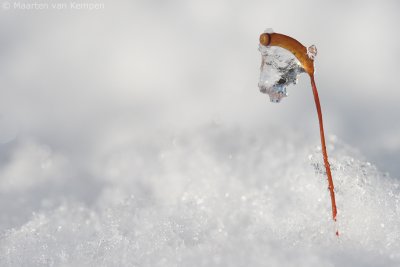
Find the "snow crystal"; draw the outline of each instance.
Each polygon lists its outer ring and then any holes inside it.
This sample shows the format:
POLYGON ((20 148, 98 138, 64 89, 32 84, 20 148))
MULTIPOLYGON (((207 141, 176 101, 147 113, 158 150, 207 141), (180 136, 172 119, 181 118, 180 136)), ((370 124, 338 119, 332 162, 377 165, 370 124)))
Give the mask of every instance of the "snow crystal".
POLYGON ((259 88, 261 92, 269 95, 271 102, 279 103, 283 97, 287 97, 287 86, 297 83, 298 75, 304 72, 304 70, 295 56, 290 52, 284 48, 273 46, 264 46, 260 44, 259 46, 259 50, 262 56, 262 60, 260 70, 259 88))
MULTIPOLYGON (((154 136, 125 144, 119 148, 113 148, 94 158, 92 175, 101 187, 91 203, 67 195, 55 205, 37 207, 25 201, 13 208, 31 208, 34 212, 21 224, 9 222, 3 217, 0 244, 0 266, 253 266, 398 266, 400 262, 400 203, 399 183, 379 171, 350 148, 333 137, 328 140, 330 158, 337 195, 339 239, 334 234, 335 226, 331 219, 329 194, 320 151, 317 146, 300 137, 280 132, 272 133, 267 129, 257 132, 229 129, 220 125, 207 127, 173 137, 159 136, 155 144, 154 136), (263 138, 276 134, 276 138, 263 138)), ((68 170, 54 158, 58 151, 51 151, 44 144, 32 144, 15 147, 15 155, 26 149, 36 165, 41 167, 42 161, 53 161, 53 183, 62 185, 67 181, 78 189, 82 182, 59 174, 68 170)), ((36 183, 19 188, 36 203, 44 196, 40 193, 32 194, 45 180, 35 179, 36 183)), ((19 162, 26 164, 24 157, 14 157, 2 168, 10 169, 19 162)), ((15 190, 15 186, 2 183, 2 191, 15 190)), ((33 176, 40 174, 44 170, 29 167, 33 176)), ((12 198, 17 204, 22 195, 18 194, 12 198)), ((2 202, 13 197, 2 194, 2 202)), ((3 172, 0 179, 6 179, 3 172)))
POLYGON ((264 31, 264 33, 270 33, 268 34, 274 33, 274 32, 273 28, 266 28, 264 31))

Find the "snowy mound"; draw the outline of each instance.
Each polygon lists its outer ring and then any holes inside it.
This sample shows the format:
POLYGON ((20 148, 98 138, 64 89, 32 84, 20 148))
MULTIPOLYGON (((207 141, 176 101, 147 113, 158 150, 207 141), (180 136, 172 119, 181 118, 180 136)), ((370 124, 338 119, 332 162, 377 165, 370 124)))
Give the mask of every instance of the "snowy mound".
POLYGON ((398 182, 381 173, 371 164, 363 160, 350 148, 331 137, 328 141, 328 149, 336 188, 338 209, 338 222, 336 226, 332 222, 329 194, 323 170, 322 156, 315 143, 308 143, 302 138, 268 130, 246 131, 214 125, 176 136, 155 135, 114 146, 104 146, 92 159, 86 177, 77 177, 71 170, 71 160, 45 145, 32 141, 20 141, 8 147, 10 157, 2 162, 0 177, 1 207, 0 266, 246 266, 398 266, 400 262, 400 210, 398 182), (342 236, 338 239, 334 233, 337 226, 342 236))

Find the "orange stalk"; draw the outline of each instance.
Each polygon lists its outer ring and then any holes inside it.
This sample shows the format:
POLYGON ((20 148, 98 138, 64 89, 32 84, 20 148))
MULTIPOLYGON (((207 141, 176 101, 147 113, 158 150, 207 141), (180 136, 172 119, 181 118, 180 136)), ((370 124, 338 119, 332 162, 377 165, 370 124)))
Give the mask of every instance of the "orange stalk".
MULTIPOLYGON (((323 124, 322 112, 319 98, 317 89, 314 78, 314 62, 313 58, 309 57, 307 52, 307 48, 295 39, 291 37, 282 34, 276 33, 264 33, 260 35, 260 44, 267 46, 278 46, 287 50, 291 52, 299 61, 304 69, 310 77, 312 89, 317 111, 320 131, 321 145, 324 163, 328 180, 328 186, 330 193, 331 202, 332 210, 332 217, 334 221, 336 221, 337 211, 335 198, 334 187, 328 156, 326 148, 324 131, 323 124)), ((340 235, 338 231, 336 231, 336 235, 340 235)))

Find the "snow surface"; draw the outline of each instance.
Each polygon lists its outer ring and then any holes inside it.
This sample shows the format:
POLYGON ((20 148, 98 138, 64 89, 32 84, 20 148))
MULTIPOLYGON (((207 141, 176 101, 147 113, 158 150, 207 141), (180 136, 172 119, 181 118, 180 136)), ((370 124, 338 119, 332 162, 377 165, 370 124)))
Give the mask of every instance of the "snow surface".
POLYGON ((335 226, 332 222, 327 182, 323 174, 322 157, 316 143, 309 143, 300 136, 266 128, 252 131, 229 127, 216 123, 178 135, 155 134, 105 149, 92 159, 93 167, 88 179, 74 178, 69 165, 69 159, 44 144, 31 140, 22 142, 10 148, 10 156, 3 164, 0 176, 1 188, 1 217, 0 266, 261 266, 398 266, 400 262, 400 223, 399 184, 364 160, 352 149, 330 136, 328 148, 337 195, 339 239, 334 234, 335 226))

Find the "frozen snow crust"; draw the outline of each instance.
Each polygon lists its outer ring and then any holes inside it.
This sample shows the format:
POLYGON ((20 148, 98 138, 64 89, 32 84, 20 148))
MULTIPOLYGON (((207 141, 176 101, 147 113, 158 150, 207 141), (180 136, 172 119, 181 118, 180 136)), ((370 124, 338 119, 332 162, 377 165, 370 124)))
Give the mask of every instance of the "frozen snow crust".
POLYGON ((118 145, 105 146, 88 158, 87 176, 77 177, 71 159, 45 144, 31 140, 17 140, 7 147, 9 157, 1 162, 0 185, 2 213, 0 219, 0 266, 400 266, 400 223, 399 182, 376 170, 373 165, 363 160, 357 153, 333 137, 328 138, 328 149, 337 194, 339 239, 335 237, 326 179, 323 172, 322 158, 317 140, 313 143, 304 138, 278 130, 264 129, 253 131, 213 125, 178 135, 161 133, 128 141, 118 145))

